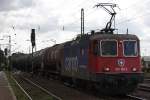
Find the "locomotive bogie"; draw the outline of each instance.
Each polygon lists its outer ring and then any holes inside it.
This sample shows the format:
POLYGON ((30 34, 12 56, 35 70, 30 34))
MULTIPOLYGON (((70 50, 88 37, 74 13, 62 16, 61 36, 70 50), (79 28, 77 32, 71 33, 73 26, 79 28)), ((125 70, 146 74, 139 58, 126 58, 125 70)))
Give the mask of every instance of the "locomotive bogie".
POLYGON ((101 73, 101 74, 92 75, 94 76, 90 79, 94 79, 92 81, 96 83, 94 83, 96 88, 100 93, 114 95, 120 95, 129 93, 133 92, 137 87, 139 82, 140 84, 143 80, 143 74, 141 73, 133 73, 135 74, 129 73, 113 74, 110 73, 108 74, 101 73))

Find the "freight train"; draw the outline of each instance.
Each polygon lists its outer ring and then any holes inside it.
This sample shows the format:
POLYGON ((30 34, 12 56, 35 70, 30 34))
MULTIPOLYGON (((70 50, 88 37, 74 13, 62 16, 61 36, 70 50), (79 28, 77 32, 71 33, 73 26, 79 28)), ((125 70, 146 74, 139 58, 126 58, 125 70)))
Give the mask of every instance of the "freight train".
POLYGON ((63 79, 73 83, 76 84, 89 84, 97 88, 100 92, 110 94, 124 94, 132 92, 143 79, 143 74, 141 71, 141 64, 140 49, 139 40, 136 35, 126 34, 104 34, 100 32, 92 32, 92 34, 88 35, 84 35, 75 39, 75 40, 60 44, 55 45, 33 53, 33 69, 32 66, 32 55, 30 54, 18 54, 18 56, 17 57, 15 53, 12 57, 12 63, 14 67, 20 70, 27 71, 33 71, 33 74, 41 74, 45 76, 51 76, 51 75, 63 78, 63 79))
MULTIPOLYGON (((99 31, 93 31, 89 34, 82 34, 78 36, 74 40, 52 46, 33 53, 33 58, 31 54, 16 54, 12 55, 12 63, 14 68, 24 71, 33 72, 34 75, 41 75, 49 77, 54 76, 66 81, 71 84, 77 85, 88 86, 97 89, 100 93, 117 95, 115 94, 127 94, 134 91, 138 87, 138 83, 142 82, 143 78, 143 74, 141 70, 141 66, 140 45, 140 41, 136 35, 128 34, 114 34, 114 29, 111 28, 112 21, 112 17, 111 19, 107 24, 105 28, 99 31)), ((109 6, 114 7, 114 4, 109 6)), ((112 13, 113 18, 115 13, 112 13)))

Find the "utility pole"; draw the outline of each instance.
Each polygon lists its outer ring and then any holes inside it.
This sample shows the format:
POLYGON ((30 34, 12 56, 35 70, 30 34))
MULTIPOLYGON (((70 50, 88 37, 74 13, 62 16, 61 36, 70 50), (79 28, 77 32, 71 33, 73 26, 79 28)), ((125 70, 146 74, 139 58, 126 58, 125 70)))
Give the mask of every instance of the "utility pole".
POLYGON ((81 36, 84 35, 84 9, 82 7, 81 12, 81 36))
MULTIPOLYGON (((2 47, 1 48, 2 44, 0 44, 0 51, 2 47)), ((0 39, 0 40, 4 40, 2 39, 0 39)))
POLYGON ((9 36, 9 56, 11 56, 11 36, 9 34, 8 38, 9 36))
POLYGON ((10 72, 12 70, 11 59, 11 36, 9 34, 8 38, 9 36, 9 62, 10 72))
POLYGON ((31 49, 30 51, 30 45, 29 48, 29 55, 30 53, 31 49))
POLYGON ((10 40, 7 41, 9 41, 8 46, 8 55, 6 56, 8 60, 7 64, 8 62, 8 67, 11 71, 12 70, 11 61, 11 36, 9 35, 4 36, 6 37, 10 40))
POLYGON ((32 75, 33 73, 33 67, 34 69, 33 62, 33 50, 36 45, 35 40, 35 29, 32 29, 31 32, 31 38, 32 50, 32 75))

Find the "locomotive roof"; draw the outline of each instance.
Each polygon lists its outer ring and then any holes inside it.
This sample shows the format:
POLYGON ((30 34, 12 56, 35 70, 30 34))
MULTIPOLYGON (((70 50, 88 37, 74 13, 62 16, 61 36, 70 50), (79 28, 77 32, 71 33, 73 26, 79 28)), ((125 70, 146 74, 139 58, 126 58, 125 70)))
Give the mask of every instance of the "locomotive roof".
POLYGON ((139 40, 137 36, 136 35, 128 34, 97 34, 90 37, 92 38, 89 39, 93 40, 102 39, 134 39, 139 40))

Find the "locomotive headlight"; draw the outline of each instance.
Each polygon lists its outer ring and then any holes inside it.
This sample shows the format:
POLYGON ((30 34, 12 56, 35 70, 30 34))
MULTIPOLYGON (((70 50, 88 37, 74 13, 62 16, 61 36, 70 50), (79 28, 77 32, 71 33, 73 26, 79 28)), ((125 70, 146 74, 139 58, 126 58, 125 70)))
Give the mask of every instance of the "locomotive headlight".
POLYGON ((138 71, 137 70, 137 68, 133 67, 132 70, 134 72, 138 71))
POLYGON ((108 67, 104 67, 104 71, 107 72, 111 71, 110 70, 110 68, 108 67))

